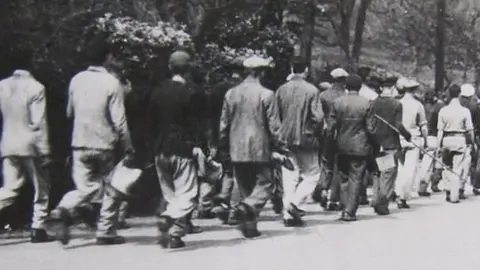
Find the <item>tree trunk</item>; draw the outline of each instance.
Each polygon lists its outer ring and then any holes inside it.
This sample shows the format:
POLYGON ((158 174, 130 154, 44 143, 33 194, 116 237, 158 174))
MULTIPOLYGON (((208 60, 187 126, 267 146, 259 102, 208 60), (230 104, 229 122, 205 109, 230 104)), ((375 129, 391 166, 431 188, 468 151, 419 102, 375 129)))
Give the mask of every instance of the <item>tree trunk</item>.
POLYGON ((444 90, 445 66, 444 67, 445 49, 445 27, 446 5, 446 0, 437 0, 437 19, 436 40, 437 38, 435 53, 436 64, 435 65, 435 91, 439 92, 444 90))
POLYGON ((341 18, 339 33, 338 37, 339 39, 339 44, 344 53, 347 60, 350 65, 352 64, 352 61, 350 49, 350 34, 351 20, 353 11, 355 4, 355 0, 344 0, 339 2, 342 4, 340 12, 341 18))
POLYGON ((308 1, 305 7, 305 17, 303 30, 301 36, 301 53, 300 53, 302 60, 308 63, 309 71, 309 75, 310 77, 312 54, 312 46, 314 35, 315 18, 316 14, 315 9, 315 0, 308 0, 308 1))
POLYGON ((361 53, 361 51, 363 44, 363 34, 364 32, 367 13, 368 8, 371 2, 371 0, 361 0, 358 12, 355 30, 355 34, 353 43, 352 54, 353 68, 355 71, 358 67, 359 62, 361 53))

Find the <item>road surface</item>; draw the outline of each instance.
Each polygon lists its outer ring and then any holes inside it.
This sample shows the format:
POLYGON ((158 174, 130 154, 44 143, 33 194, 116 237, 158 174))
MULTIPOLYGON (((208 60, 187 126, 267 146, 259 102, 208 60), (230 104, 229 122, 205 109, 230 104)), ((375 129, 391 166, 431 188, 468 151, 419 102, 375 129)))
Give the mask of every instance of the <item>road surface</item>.
POLYGON ((284 228, 280 220, 270 209, 261 217, 259 228, 265 236, 254 240, 244 240, 235 228, 221 225, 215 220, 195 220, 196 224, 204 228, 204 233, 185 237, 187 247, 181 250, 173 251, 164 250, 155 244, 156 231, 153 218, 139 218, 130 220, 133 228, 121 232, 127 239, 128 243, 120 246, 100 247, 94 245, 95 241, 93 234, 80 228, 75 230, 76 238, 65 249, 57 243, 33 245, 19 235, 0 235, 0 264, 2 270, 21 270, 25 269, 42 270, 122 270, 126 269, 139 270, 161 269, 170 270, 255 270, 259 269, 274 270, 312 269, 331 270, 403 270, 407 269, 432 270, 454 269, 473 270, 480 270, 480 197, 469 196, 467 200, 455 205, 445 203, 443 195, 439 194, 429 198, 416 198, 411 201, 412 209, 399 211, 392 206, 392 215, 383 217, 376 216, 370 207, 362 207, 358 212, 359 221, 352 223, 337 221, 338 213, 326 213, 318 205, 308 205, 306 209, 310 212, 305 218, 307 226, 299 229, 284 228))

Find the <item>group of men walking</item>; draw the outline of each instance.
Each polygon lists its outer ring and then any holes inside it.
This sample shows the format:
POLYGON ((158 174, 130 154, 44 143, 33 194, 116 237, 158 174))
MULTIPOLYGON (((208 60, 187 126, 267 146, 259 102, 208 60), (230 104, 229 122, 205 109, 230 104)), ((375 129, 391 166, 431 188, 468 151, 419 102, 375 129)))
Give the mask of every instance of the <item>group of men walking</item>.
MULTIPOLYGON (((199 232, 192 222, 193 210, 211 204, 210 212, 227 224, 236 225, 246 239, 261 236, 256 221, 269 199, 274 202, 276 211, 282 214, 285 227, 304 226, 302 205, 313 195, 325 209, 341 211, 341 221, 354 221, 359 204, 367 202, 366 190, 369 177, 373 180, 374 194, 372 205, 378 215, 389 215, 389 202, 396 198, 398 208, 407 208, 414 184, 418 183, 420 196, 428 196, 427 187, 432 175, 442 169, 446 187, 447 201, 457 203, 464 195, 464 180, 470 176, 469 161, 476 150, 472 112, 461 104, 460 96, 475 96, 471 86, 452 86, 449 90, 450 100, 447 106, 433 106, 427 115, 424 105, 415 96, 419 83, 406 79, 399 79, 389 74, 377 75, 358 71, 361 76, 349 74, 341 68, 332 71, 333 85, 323 83, 319 85, 323 92, 306 80, 307 64, 299 60, 292 60, 292 72, 287 82, 274 92, 261 85, 263 73, 272 65, 271 59, 253 56, 237 63, 232 76, 236 83, 218 86, 208 94, 194 85, 189 75, 192 56, 184 51, 175 51, 169 59, 171 78, 154 87, 145 116, 145 139, 157 174, 163 201, 157 217, 158 241, 164 248, 180 248, 184 246, 183 237, 189 233, 199 232), (220 193, 212 195, 201 192, 205 183, 209 186, 220 186, 220 193), (284 190, 280 196, 274 190, 284 190), (429 129, 434 120, 438 124, 429 129)), ((105 67, 114 60, 104 39, 96 39, 91 43, 90 56, 91 66, 74 77, 70 82, 67 115, 73 119, 72 146, 72 175, 76 189, 67 193, 52 212, 48 214, 49 183, 44 164, 50 153, 45 112, 45 89, 25 68, 16 70, 12 76, 0 82, 0 109, 4 120, 1 147, 3 162, 4 186, 0 190, 0 212, 10 206, 18 195, 19 187, 29 178, 35 187, 34 209, 31 240, 35 244, 54 240, 46 231, 47 221, 51 221, 58 240, 67 245, 70 239, 70 227, 80 221, 97 228, 97 245, 111 245, 124 243, 125 239, 117 234, 119 208, 123 200, 110 184, 110 174, 120 159, 126 167, 143 169, 132 145, 124 105, 125 85, 105 67), (94 218, 92 203, 97 198, 102 198, 99 219, 94 218)), ((432 182, 432 191, 439 191, 437 179, 432 182)))

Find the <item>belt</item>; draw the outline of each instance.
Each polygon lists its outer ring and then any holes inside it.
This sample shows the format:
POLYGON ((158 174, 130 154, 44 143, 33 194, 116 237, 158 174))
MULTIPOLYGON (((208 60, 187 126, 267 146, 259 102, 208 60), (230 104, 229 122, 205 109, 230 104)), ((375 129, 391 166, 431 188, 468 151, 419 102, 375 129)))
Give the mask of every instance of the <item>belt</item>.
POLYGON ((447 137, 463 136, 465 136, 465 132, 446 132, 448 131, 444 132, 444 136, 447 137))

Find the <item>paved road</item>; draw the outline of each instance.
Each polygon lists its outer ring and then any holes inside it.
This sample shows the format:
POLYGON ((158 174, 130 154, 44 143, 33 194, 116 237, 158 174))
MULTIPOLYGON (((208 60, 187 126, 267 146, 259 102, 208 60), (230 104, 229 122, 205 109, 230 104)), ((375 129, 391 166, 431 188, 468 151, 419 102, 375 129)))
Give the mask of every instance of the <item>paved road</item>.
POLYGON ((186 238, 187 248, 177 251, 165 251, 155 244, 156 229, 152 218, 132 219, 133 228, 123 232, 129 242, 125 245, 112 247, 96 247, 92 233, 77 230, 78 237, 65 249, 56 243, 37 245, 29 244, 26 239, 0 236, 0 269, 17 270, 29 269, 38 270, 114 270, 133 269, 144 270, 157 269, 186 270, 226 270, 250 270, 262 269, 283 270, 306 269, 337 270, 402 270, 406 269, 437 270, 449 269, 480 270, 480 198, 472 197, 458 205, 447 204, 441 194, 428 199, 418 198, 411 201, 412 209, 404 211, 394 209, 391 216, 377 217, 369 207, 361 208, 359 212, 359 221, 354 223, 344 223, 337 221, 338 213, 325 213, 317 205, 309 205, 307 209, 312 212, 305 218, 308 224, 307 228, 293 229, 284 228, 279 219, 270 211, 266 211, 259 228, 265 234, 262 238, 254 240, 244 240, 234 228, 220 225, 216 220, 195 222, 204 227, 205 232, 198 235, 191 235, 186 238))

